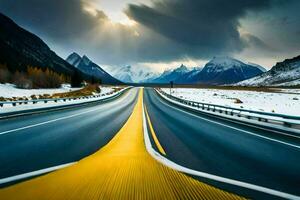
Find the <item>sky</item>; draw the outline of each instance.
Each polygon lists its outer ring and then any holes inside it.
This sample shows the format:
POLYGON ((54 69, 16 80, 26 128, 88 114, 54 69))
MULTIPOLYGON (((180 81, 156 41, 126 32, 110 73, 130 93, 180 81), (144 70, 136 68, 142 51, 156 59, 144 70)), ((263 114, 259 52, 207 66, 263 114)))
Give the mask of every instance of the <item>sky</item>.
POLYGON ((294 0, 25 0, 0 0, 0 11, 12 19, 18 24, 42 38, 59 56, 65 58, 73 52, 86 55, 95 62, 108 70, 112 70, 118 67, 129 65, 142 68, 149 68, 160 72, 166 69, 180 66, 182 64, 192 67, 202 66, 215 56, 230 56, 248 62, 259 64, 267 68, 272 67, 275 63, 300 54, 300 0, 294 0))

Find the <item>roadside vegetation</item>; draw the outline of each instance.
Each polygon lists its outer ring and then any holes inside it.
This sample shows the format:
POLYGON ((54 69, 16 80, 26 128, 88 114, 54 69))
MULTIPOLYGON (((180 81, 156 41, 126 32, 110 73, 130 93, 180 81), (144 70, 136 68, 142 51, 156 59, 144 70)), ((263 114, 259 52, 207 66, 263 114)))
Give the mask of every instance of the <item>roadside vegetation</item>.
POLYGON ((65 93, 58 93, 54 94, 49 98, 71 98, 75 97, 88 96, 93 95, 99 93, 101 93, 101 90, 98 84, 91 84, 93 85, 88 85, 85 87, 79 90, 69 92, 65 93))
POLYGON ((28 100, 48 99, 67 98, 73 98, 82 97, 100 94, 103 95, 109 95, 114 93, 124 88, 125 87, 109 87, 112 89, 105 93, 106 90, 102 91, 102 90, 99 84, 88 84, 81 89, 80 89, 72 91, 58 93, 46 94, 42 94, 36 95, 34 94, 30 96, 25 97, 17 97, 5 98, 0 96, 0 101, 9 101, 28 100))
POLYGON ((14 72, 9 71, 6 65, 4 64, 0 64, 0 83, 10 83, 15 84, 17 88, 26 89, 50 88, 59 88, 64 83, 70 83, 71 81, 70 77, 68 77, 62 74, 57 73, 49 69, 43 70, 37 67, 28 66, 26 72, 22 72, 18 71, 14 72))

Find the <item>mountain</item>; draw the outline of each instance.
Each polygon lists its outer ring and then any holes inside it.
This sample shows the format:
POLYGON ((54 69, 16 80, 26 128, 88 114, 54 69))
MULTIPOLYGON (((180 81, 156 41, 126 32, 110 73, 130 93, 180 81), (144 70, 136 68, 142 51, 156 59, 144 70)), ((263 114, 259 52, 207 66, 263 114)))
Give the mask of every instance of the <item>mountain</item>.
POLYGON ((0 52, 0 63, 6 64, 9 70, 14 71, 26 71, 27 67, 31 66, 43 68, 48 68, 56 72, 62 73, 66 75, 73 75, 77 69, 55 54, 40 38, 33 34, 27 31, 19 26, 9 18, 4 15, 0 13, 0 52))
POLYGON ((134 81, 132 80, 133 76, 133 74, 132 67, 130 66, 124 66, 126 67, 119 68, 115 70, 112 74, 114 77, 126 83, 133 83, 134 81))
POLYGON ((246 64, 240 61, 233 58, 227 57, 214 57, 211 61, 206 64, 202 70, 198 73, 196 73, 187 80, 186 81, 190 83, 195 83, 211 85, 220 85, 236 83, 256 76, 261 74, 266 70, 260 66, 252 64, 246 64))
POLYGON ((157 77, 158 76, 157 73, 154 72, 147 68, 139 68, 128 65, 123 67, 117 68, 116 69, 112 71, 112 75, 116 78, 124 82, 129 83, 136 83, 145 82, 148 80, 150 80, 157 77))
POLYGON ((235 85, 244 86, 293 86, 300 85, 300 55, 296 57, 291 59, 287 59, 282 62, 277 63, 272 69, 260 75, 250 79, 238 83, 235 85))
POLYGON ((68 63, 72 65, 78 69, 83 73, 95 78, 96 79, 101 79, 101 82, 105 84, 121 84, 121 82, 113 77, 101 68, 101 67, 94 63, 86 56, 85 55, 82 57, 76 53, 71 53, 66 60, 68 63))
POLYGON ((193 82, 194 77, 197 77, 197 73, 198 75, 203 69, 203 67, 196 67, 186 73, 178 77, 175 81, 175 83, 180 84, 185 84, 193 82))
POLYGON ((263 67, 257 64, 249 62, 247 62, 248 65, 259 68, 262 72, 267 72, 267 70, 263 67))
POLYGON ((180 79, 183 76, 192 71, 186 67, 187 66, 181 65, 181 66, 175 69, 167 70, 163 72, 160 76, 150 81, 153 83, 169 83, 170 81, 174 81, 176 84, 177 82, 176 80, 180 79))
POLYGON ((234 83, 254 77, 266 71, 264 68, 258 65, 250 63, 246 64, 238 60, 228 57, 215 57, 203 67, 199 67, 191 69, 188 69, 186 66, 182 65, 178 68, 174 70, 169 70, 165 71, 162 75, 155 79, 150 82, 154 83, 168 83, 173 80, 177 84, 196 84, 217 85, 221 85, 234 83))

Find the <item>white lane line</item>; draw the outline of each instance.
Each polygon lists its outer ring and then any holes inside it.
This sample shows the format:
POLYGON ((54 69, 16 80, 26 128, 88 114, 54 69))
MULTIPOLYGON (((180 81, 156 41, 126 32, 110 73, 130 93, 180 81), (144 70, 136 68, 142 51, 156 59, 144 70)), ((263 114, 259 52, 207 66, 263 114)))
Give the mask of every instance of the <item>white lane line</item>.
MULTIPOLYGON (((234 127, 218 122, 201 117, 197 115, 183 110, 167 104, 159 99, 160 102, 169 107, 176 110, 183 112, 187 114, 201 119, 209 122, 213 123, 229 128, 243 132, 248 134, 262 138, 268 140, 275 142, 276 142, 289 146, 299 149, 300 149, 300 146, 288 143, 283 141, 268 137, 264 136, 248 131, 234 127)), ((180 104, 177 105, 181 106, 180 104)))
POLYGON ((201 177, 220 182, 245 188, 257 191, 271 195, 283 198, 288 199, 300 200, 300 196, 298 196, 291 194, 279 191, 265 187, 252 184, 232 179, 226 178, 203 172, 198 171, 184 167, 164 157, 154 150, 151 144, 147 127, 145 113, 144 108, 144 104, 143 107, 143 119, 144 139, 146 148, 149 154, 159 162, 170 168, 188 174, 201 177))
POLYGON ((92 112, 96 111, 100 109, 102 109, 103 108, 99 108, 99 109, 91 110, 75 114, 59 118, 43 122, 39 123, 26 126, 19 128, 8 130, 9 131, 0 132, 0 135, 2 135, 14 132, 23 130, 28 129, 39 126, 51 123, 58 121, 59 121, 75 117, 81 115, 92 112))
POLYGON ((35 176, 36 176, 47 173, 60 169, 70 166, 78 162, 72 162, 70 163, 69 163, 52 167, 47 168, 31 172, 22 174, 9 177, 1 179, 0 180, 0 186, 1 184, 5 184, 7 183, 24 179, 29 178, 35 176))
POLYGON ((101 107, 97 109, 94 109, 83 112, 71 115, 59 118, 58 118, 51 120, 39 123, 26 126, 18 128, 5 131, 1 132, 0 131, 0 135, 2 135, 10 133, 19 131, 32 128, 55 122, 67 119, 75 117, 92 112, 97 111, 101 109, 103 109, 103 107, 101 107))

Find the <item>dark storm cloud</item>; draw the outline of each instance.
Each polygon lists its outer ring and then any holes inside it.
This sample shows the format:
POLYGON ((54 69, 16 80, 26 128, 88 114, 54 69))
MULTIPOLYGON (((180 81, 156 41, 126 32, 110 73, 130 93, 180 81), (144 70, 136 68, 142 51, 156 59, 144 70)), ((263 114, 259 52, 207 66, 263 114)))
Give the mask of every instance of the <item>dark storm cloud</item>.
MULTIPOLYGON (((248 11, 256 11, 265 9, 269 7, 273 1, 269 0, 234 0, 230 1, 218 0, 164 0, 156 3, 151 7, 143 5, 130 5, 126 11, 127 15, 147 27, 173 41, 182 47, 182 55, 187 53, 193 57, 198 58, 208 57, 217 54, 231 53, 241 51, 245 46, 245 40, 242 39, 238 31, 239 23, 239 19, 244 16, 245 16, 248 11)), ((174 55, 175 58, 181 55, 174 55)), ((254 38, 251 38, 252 43, 254 38)))
POLYGON ((246 46, 249 47, 251 46, 259 49, 265 51, 273 52, 277 52, 277 50, 268 45, 263 41, 259 38, 249 33, 241 35, 242 38, 246 46))
MULTIPOLYGON (((111 26, 107 25, 108 18, 102 10, 95 10, 96 15, 86 12, 83 8, 89 0, 0 0, 0 11, 9 16, 22 26, 40 36, 57 51, 65 56, 73 51, 87 54, 101 64, 116 65, 134 64, 138 62, 165 62, 177 60, 184 58, 208 59, 216 55, 235 55, 246 49, 255 47, 250 56, 255 56, 256 48, 262 51, 274 52, 274 47, 264 40, 277 32, 283 35, 293 29, 295 34, 299 29, 291 19, 295 13, 299 13, 296 7, 293 15, 288 15, 293 5, 284 11, 280 9, 289 2, 297 2, 299 8, 299 1, 295 0, 170 0, 156 0, 151 6, 139 5, 129 5, 125 12, 131 18, 138 22, 137 26, 129 27, 118 24, 111 26), (257 34, 256 25, 248 30, 246 34, 240 34, 238 30, 241 26, 240 20, 249 17, 249 12, 253 18, 259 15, 257 24, 265 18, 258 13, 267 14, 271 20, 285 25, 283 30, 279 25, 269 31, 269 27, 276 25, 272 22, 265 22, 268 30, 264 33, 257 34), (282 16, 282 21, 278 20, 279 13, 271 11, 273 7, 280 7, 278 12, 287 14, 287 17, 282 16)), ((299 33, 287 37, 286 46, 291 46, 298 40, 299 33)), ((284 40, 276 40, 275 42, 284 40)))
POLYGON ((105 14, 99 10, 96 18, 83 11, 82 6, 82 2, 79 0, 12 0, 0 0, 0 11, 16 20, 16 22, 32 29, 44 35, 56 40, 64 40, 73 39, 85 33, 89 30, 96 26, 97 22, 97 18, 106 18, 105 14))

